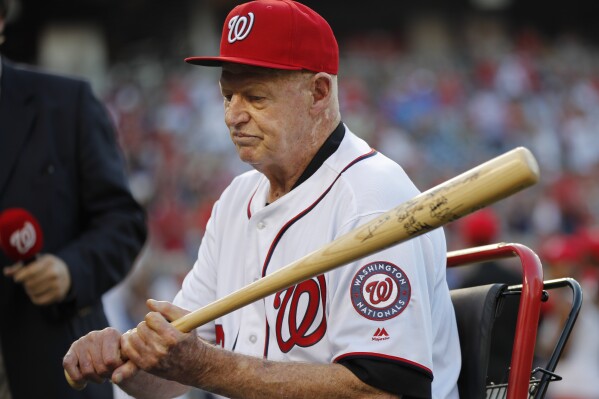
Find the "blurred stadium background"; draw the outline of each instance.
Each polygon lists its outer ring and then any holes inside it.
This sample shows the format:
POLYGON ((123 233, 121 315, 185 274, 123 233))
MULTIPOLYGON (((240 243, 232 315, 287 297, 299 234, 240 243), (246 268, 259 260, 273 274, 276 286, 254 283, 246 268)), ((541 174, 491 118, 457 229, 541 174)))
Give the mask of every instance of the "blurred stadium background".
MULTIPOLYGON (((531 149, 541 164, 542 183, 491 207, 499 217, 493 240, 524 243, 539 253, 546 267, 547 278, 566 273, 582 281, 590 304, 581 319, 593 332, 599 329, 596 287, 599 258, 599 102, 599 25, 595 20, 596 0, 427 0, 412 2, 389 0, 372 1, 304 1, 329 21, 339 40, 341 56, 340 89, 343 121, 380 151, 401 163, 423 190, 514 147, 523 145, 531 149)), ((145 298, 170 299, 193 263, 212 204, 235 174, 248 169, 237 158, 223 122, 222 103, 217 84, 218 71, 184 64, 185 56, 218 52, 221 25, 229 9, 239 2, 228 0, 56 0, 52 1, 18 0, 1 49, 4 57, 87 78, 112 114, 126 156, 133 192, 148 210, 151 233, 149 242, 133 274, 105 299, 113 323, 126 330, 143 318, 145 298)), ((599 379, 599 350, 584 337, 573 337, 587 359, 575 358, 575 348, 565 355, 576 359, 575 375, 591 378, 580 386, 599 379)), ((457 222, 447 227, 449 249, 463 248, 466 242, 457 222)), ((572 398, 599 398, 597 390, 578 394, 568 387, 572 398)), ((450 272, 450 284, 457 287, 464 276, 450 272)), ((550 333, 542 329, 541 342, 549 340, 550 333)), ((194 392, 189 397, 204 397, 202 392, 194 392)), ((546 309, 548 316, 558 305, 546 309)))

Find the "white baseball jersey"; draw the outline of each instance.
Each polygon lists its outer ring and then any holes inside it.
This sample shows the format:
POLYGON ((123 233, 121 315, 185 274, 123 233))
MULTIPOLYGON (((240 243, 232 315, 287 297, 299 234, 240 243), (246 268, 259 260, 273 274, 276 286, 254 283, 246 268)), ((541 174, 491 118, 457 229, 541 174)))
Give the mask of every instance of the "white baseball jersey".
MULTIPOLYGON (((247 306, 199 328, 198 332, 203 338, 220 344, 228 350, 273 360, 327 363, 358 357, 394 362, 433 378, 432 387, 433 398, 457 398, 457 381, 461 364, 460 349, 455 318, 445 275, 446 245, 442 228, 329 272, 247 306)), ((339 147, 312 176, 274 203, 266 205, 270 182, 261 174, 253 170, 237 177, 225 191, 214 207, 196 262, 175 299, 177 305, 192 310, 202 307, 279 269, 418 194, 417 190, 400 166, 371 148, 346 128, 345 136, 339 147)))

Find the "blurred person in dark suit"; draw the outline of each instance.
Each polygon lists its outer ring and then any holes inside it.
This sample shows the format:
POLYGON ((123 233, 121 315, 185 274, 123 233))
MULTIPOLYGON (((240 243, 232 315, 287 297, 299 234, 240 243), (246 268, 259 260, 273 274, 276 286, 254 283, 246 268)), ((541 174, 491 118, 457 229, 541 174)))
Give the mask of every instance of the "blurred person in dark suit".
MULTIPOLYGON (((127 182, 123 160, 113 127, 105 110, 86 82, 49 74, 27 67, 17 66, 2 57, 0 75, 0 212, 9 208, 24 208, 38 220, 44 234, 44 244, 38 257, 28 265, 16 264, 0 252, 0 318, 0 399, 67 398, 111 398, 113 394, 111 384, 95 385, 82 392, 75 391, 65 382, 61 359, 72 341, 91 330, 102 329, 108 325, 102 303, 102 295, 121 281, 129 272, 146 239, 145 212, 132 196, 127 182)), ((9 0, 0 0, 0 35, 8 14, 9 0)))

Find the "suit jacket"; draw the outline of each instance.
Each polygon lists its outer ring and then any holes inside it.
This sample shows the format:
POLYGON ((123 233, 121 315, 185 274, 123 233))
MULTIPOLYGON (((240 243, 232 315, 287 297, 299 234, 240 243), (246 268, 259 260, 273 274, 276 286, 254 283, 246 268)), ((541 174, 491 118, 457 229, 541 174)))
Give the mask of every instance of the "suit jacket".
MULTIPOLYGON (((13 207, 26 208, 40 223, 44 237, 43 253, 52 253, 65 261, 71 274, 72 287, 64 302, 56 305, 41 307, 33 304, 20 285, 0 274, 0 340, 13 399, 57 398, 112 398, 111 384, 91 384, 80 393, 69 387, 64 378, 62 360, 71 343, 88 332, 106 327, 107 323, 101 300, 102 294, 121 281, 130 270, 146 238, 145 212, 132 197, 128 187, 122 156, 111 123, 103 106, 93 95, 88 83, 16 66, 3 60, 0 90, 0 211, 13 207)), ((14 263, 0 253, 0 268, 14 263)))

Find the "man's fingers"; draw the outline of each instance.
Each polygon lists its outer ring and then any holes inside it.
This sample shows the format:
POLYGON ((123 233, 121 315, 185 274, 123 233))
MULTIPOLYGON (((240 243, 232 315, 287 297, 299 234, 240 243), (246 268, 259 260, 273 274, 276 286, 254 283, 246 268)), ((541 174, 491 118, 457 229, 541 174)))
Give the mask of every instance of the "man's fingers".
POLYGON ((54 293, 50 288, 45 288, 39 292, 33 293, 27 289, 26 291, 32 302, 33 303, 40 306, 49 305, 55 302, 56 295, 54 293))
MULTIPOLYGON (((139 353, 144 353, 146 349, 146 345, 143 339, 141 338, 138 330, 143 323, 142 321, 135 330, 131 330, 122 335, 120 341, 121 355, 123 358, 130 359, 134 361, 144 358, 139 353)), ((121 365, 119 368, 123 366, 121 365)))
POLYGON ((63 367, 66 372, 73 381, 77 383, 82 383, 85 381, 79 369, 78 364, 79 364, 78 359, 75 353, 70 349, 66 354, 63 359, 63 367))
POLYGON ((18 271, 22 269, 24 265, 23 265, 22 261, 17 263, 3 268, 3 274, 8 277, 13 277, 18 271))
POLYGON ((22 284, 34 304, 39 305, 48 305, 63 300, 69 289, 71 284, 70 277, 66 264, 54 255, 43 255, 34 262, 23 267, 18 264, 10 267, 5 273, 12 277, 15 282, 22 284))
MULTIPOLYGON (((103 346, 102 351, 102 356, 103 362, 108 368, 110 372, 124 364, 125 359, 123 359, 121 354, 119 341, 112 341, 108 344, 103 346)), ((106 379, 110 377, 110 375, 106 375, 106 379)))
POLYGON ((146 303, 149 309, 153 311, 158 312, 170 322, 184 316, 190 312, 177 306, 169 302, 165 301, 158 301, 151 299, 147 299, 146 303))
POLYGON ((116 384, 120 384, 122 381, 132 377, 136 375, 139 370, 135 364, 131 361, 127 361, 126 363, 119 367, 113 372, 111 377, 111 381, 116 384))
POLYGON ((32 278, 41 272, 42 266, 38 260, 34 262, 29 264, 25 266, 24 265, 15 269, 12 274, 14 281, 18 283, 22 283, 32 278))
POLYGON ((51 283, 41 281, 35 277, 30 280, 25 281, 23 285, 27 294, 35 305, 48 305, 54 303, 58 298, 56 287, 51 283))
MULTIPOLYGON (((146 370, 153 368, 168 351, 164 339, 158 331, 148 325, 146 321, 140 322, 136 329, 130 333, 125 333, 121 339, 122 354, 140 368, 146 370)), ((163 330, 169 327, 172 328, 168 322, 158 312, 151 312, 146 316, 146 320, 153 315, 156 324, 160 325, 159 330, 163 330)))
POLYGON ((103 377, 97 373, 96 368, 93 358, 94 360, 93 354, 88 351, 80 352, 78 358, 79 369, 82 375, 85 380, 92 381, 97 383, 101 383, 104 381, 104 377, 103 377))
POLYGON ((120 358, 119 345, 120 337, 120 333, 116 330, 112 328, 107 328, 101 331, 94 331, 74 342, 73 344, 63 359, 63 366, 72 381, 78 385, 83 386, 87 380, 99 383, 112 376, 112 371, 124 363, 120 358))

